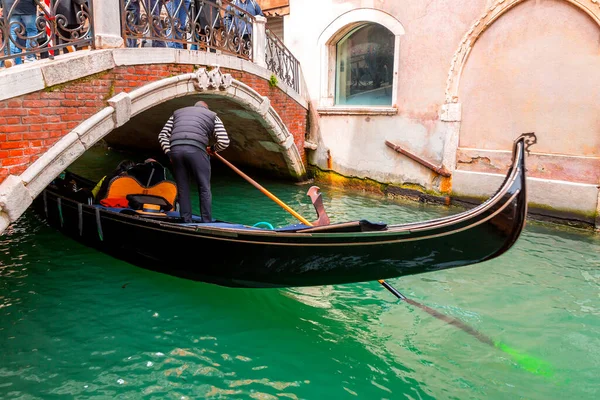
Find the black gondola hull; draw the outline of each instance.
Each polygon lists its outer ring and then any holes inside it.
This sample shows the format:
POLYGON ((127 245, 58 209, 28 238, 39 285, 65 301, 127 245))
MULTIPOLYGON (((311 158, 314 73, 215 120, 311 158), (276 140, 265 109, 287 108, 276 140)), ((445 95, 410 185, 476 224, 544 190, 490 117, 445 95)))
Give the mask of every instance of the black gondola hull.
POLYGON ((481 206, 455 216, 419 223, 388 226, 379 230, 348 232, 338 228, 341 224, 315 228, 306 227, 293 231, 260 229, 224 224, 197 224, 192 226, 115 211, 94 205, 82 204, 50 185, 35 201, 35 208, 49 223, 69 236, 109 254, 138 266, 180 277, 234 287, 285 287, 341 284, 391 278, 475 264, 499 256, 512 247, 523 229, 527 211, 524 142, 522 137, 516 141, 513 151, 513 164, 497 194, 481 206))

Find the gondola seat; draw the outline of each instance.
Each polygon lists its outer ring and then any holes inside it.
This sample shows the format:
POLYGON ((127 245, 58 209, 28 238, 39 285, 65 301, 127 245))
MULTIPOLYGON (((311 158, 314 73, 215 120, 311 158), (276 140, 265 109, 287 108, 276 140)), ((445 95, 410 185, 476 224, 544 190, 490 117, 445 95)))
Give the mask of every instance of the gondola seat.
POLYGON ((147 187, 143 185, 135 178, 131 176, 119 176, 114 178, 109 184, 106 196, 100 200, 100 204, 110 207, 120 206, 121 207, 128 207, 137 211, 141 214, 145 213, 150 209, 162 213, 169 211, 175 208, 177 193, 177 188, 175 182, 164 180, 154 185, 147 187))

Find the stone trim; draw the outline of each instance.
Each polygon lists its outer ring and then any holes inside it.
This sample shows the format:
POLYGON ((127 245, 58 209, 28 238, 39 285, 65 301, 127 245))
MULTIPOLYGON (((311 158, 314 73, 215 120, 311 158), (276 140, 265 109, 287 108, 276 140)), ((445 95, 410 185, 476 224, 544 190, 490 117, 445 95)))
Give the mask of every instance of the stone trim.
MULTIPOLYGON (((53 60, 42 60, 27 64, 23 64, 6 69, 0 70, 0 101, 34 92, 57 85, 70 82, 119 66, 161 64, 208 65, 248 72, 266 80, 270 79, 272 72, 266 68, 251 62, 229 55, 191 50, 164 48, 122 48, 118 49, 90 50, 80 50, 76 52, 58 56, 53 60)), ((278 88, 307 110, 309 101, 305 83, 301 76, 304 84, 300 85, 301 93, 297 92, 282 81, 277 84, 278 88)))
POLYGON ((318 107, 317 112, 321 115, 389 115, 397 115, 399 110, 395 107, 369 107, 365 106, 361 107, 353 107, 335 106, 333 107, 318 107))

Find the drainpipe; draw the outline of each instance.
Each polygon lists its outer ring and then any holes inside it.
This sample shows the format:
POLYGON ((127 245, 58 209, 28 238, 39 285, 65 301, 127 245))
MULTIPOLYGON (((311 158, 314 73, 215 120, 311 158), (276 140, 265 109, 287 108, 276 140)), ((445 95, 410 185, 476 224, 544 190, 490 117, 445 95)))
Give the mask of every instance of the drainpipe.
POLYGON ((253 21, 252 48, 253 62, 265 68, 267 67, 266 60, 266 46, 267 42, 266 37, 266 26, 267 18, 260 16, 255 16, 254 23, 253 21))
POLYGON ((123 47, 124 43, 121 33, 121 7, 120 0, 97 0, 92 2, 93 27, 95 36, 94 41, 96 49, 107 49, 123 47))
POLYGON ((402 154, 410 158, 424 166, 432 170, 438 174, 444 177, 450 177, 451 173, 443 166, 439 167, 436 166, 432 163, 406 150, 401 147, 390 142, 386 140, 385 144, 397 152, 402 154))

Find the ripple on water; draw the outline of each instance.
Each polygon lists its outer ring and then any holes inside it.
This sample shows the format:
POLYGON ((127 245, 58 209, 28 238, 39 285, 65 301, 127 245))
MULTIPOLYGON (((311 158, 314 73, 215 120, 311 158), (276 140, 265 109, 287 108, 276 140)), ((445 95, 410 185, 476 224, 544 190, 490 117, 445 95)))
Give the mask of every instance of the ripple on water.
MULTIPOLYGON (((509 354, 396 299, 376 282, 304 288, 254 290, 232 289, 178 279, 131 266, 69 240, 26 213, 0 240, 0 338, 4 350, 0 362, 0 397, 36 399, 59 397, 90 398, 151 398, 155 399, 238 398, 380 398, 461 399, 552 398, 595 399, 599 396, 595 373, 600 366, 600 288, 600 236, 543 224, 529 223, 517 244, 502 257, 472 266, 389 280, 401 293, 448 316, 458 318, 488 337, 553 365, 554 377, 528 372, 509 354)), ((336 221, 359 218, 397 223, 429 219, 457 210, 399 203, 368 196, 353 196, 321 185, 328 212, 336 221)), ((237 177, 217 179, 214 192, 216 218, 256 223, 265 214, 275 226, 296 221, 237 177)), ((268 182, 268 188, 309 217, 314 211, 306 196, 307 187, 268 182)))

